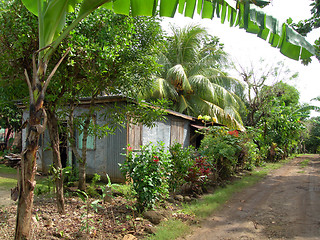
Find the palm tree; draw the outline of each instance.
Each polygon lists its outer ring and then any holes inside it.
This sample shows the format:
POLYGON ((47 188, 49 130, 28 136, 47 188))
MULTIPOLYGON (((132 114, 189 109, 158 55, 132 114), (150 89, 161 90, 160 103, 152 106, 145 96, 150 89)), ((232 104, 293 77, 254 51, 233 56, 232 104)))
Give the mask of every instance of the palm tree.
POLYGON ((159 62, 162 66, 161 73, 154 77, 154 86, 148 98, 154 99, 159 98, 167 99, 173 102, 173 110, 196 117, 199 115, 208 115, 214 118, 219 122, 231 127, 239 129, 244 129, 239 111, 241 107, 244 107, 243 103, 235 93, 235 89, 242 89, 242 84, 236 79, 226 76, 218 67, 227 63, 227 55, 223 50, 218 38, 210 36, 204 28, 197 25, 190 25, 181 29, 172 27, 173 35, 169 40, 165 51, 159 57, 159 62))

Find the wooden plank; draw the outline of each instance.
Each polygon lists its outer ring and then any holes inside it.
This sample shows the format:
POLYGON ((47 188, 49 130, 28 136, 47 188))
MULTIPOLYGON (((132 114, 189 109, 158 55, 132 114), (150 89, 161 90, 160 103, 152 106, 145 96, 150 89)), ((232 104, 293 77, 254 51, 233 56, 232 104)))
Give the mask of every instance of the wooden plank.
POLYGON ((133 149, 134 150, 139 150, 141 145, 142 145, 142 124, 140 124, 136 125, 131 123, 129 124, 128 137, 128 143, 133 149))
POLYGON ((176 142, 177 142, 183 145, 184 143, 184 121, 173 119, 171 121, 171 126, 170 141, 170 145, 172 145, 176 142))

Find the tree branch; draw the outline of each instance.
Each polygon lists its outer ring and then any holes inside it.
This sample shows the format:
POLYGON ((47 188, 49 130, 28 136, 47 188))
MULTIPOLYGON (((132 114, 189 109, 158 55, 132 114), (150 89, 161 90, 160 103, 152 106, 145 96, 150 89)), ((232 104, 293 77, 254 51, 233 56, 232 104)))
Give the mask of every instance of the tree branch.
POLYGON ((26 78, 27 86, 28 84, 29 94, 30 100, 30 104, 33 104, 34 103, 34 99, 33 94, 32 87, 28 74, 26 68, 24 72, 26 78))
POLYGON ((69 52, 70 50, 70 48, 68 48, 62 57, 59 61, 55 66, 51 73, 50 74, 45 82, 44 87, 43 85, 42 93, 44 94, 52 78, 60 65, 69 52))

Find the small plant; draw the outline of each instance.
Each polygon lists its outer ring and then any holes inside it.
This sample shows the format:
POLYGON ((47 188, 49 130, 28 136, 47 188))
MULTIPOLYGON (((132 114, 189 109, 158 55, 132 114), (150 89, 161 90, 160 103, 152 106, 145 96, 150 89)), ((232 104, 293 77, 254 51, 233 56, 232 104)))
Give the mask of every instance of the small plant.
POLYGON ((97 182, 100 181, 101 177, 99 174, 95 173, 93 176, 93 177, 90 184, 87 189, 87 194, 90 196, 95 197, 99 197, 99 194, 96 189, 97 189, 97 182))
POLYGON ((171 156, 172 169, 171 174, 169 180, 169 184, 170 190, 174 192, 180 188, 185 182, 186 184, 186 178, 189 172, 188 171, 194 164, 195 162, 194 157, 195 151, 193 147, 191 146, 187 148, 183 148, 181 144, 179 143, 174 143, 169 149, 171 156))
POLYGON ((209 178, 208 177, 211 173, 211 168, 210 164, 206 161, 206 158, 200 156, 195 159, 195 162, 193 166, 188 169, 188 173, 186 177, 185 176, 185 180, 191 184, 191 188, 192 192, 197 193, 202 193, 203 189, 208 182, 209 178))
POLYGON ((137 202, 137 209, 142 211, 146 209, 154 207, 155 204, 168 196, 168 181, 170 174, 171 163, 168 151, 165 150, 163 142, 157 145, 157 146, 149 144, 144 147, 143 145, 140 153, 134 155, 129 145, 127 148, 126 161, 120 165, 120 169, 129 182, 132 181, 132 185, 134 190, 136 194, 137 202))
POLYGON ((89 197, 86 193, 86 192, 79 190, 77 190, 77 194, 82 200, 85 204, 82 208, 86 207, 86 211, 81 217, 83 225, 81 228, 81 231, 86 230, 86 233, 88 236, 89 232, 95 228, 92 226, 90 226, 90 222, 93 222, 93 219, 89 218, 89 214, 90 206, 94 209, 95 212, 97 212, 100 205, 97 203, 101 200, 95 200, 92 202, 91 203, 89 197))

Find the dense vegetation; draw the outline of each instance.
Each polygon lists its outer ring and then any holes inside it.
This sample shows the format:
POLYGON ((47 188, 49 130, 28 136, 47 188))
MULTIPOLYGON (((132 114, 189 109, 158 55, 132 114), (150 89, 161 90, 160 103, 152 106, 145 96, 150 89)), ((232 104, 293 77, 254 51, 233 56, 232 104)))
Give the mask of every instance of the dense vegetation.
MULTIPOLYGON (((93 107, 95 99, 102 94, 118 94, 138 100, 138 96, 148 100, 165 99, 169 101, 172 109, 192 116, 205 115, 203 119, 225 124, 225 127, 210 127, 198 132, 204 136, 199 149, 191 147, 184 149, 178 143, 166 149, 160 144, 142 146, 140 153, 133 153, 128 145, 126 157, 127 161, 120 167, 131 186, 137 209, 141 211, 151 208, 168 197, 169 193, 197 195, 203 193, 209 184, 216 185, 225 182, 241 170, 250 170, 269 161, 275 162, 302 151, 319 152, 319 118, 307 120, 311 107, 299 105, 299 91, 285 82, 288 79, 279 79, 278 68, 273 68, 275 74, 252 80, 252 72, 246 74, 243 82, 227 76, 227 67, 231 64, 218 38, 211 35, 198 26, 190 26, 184 29, 173 28, 173 36, 164 36, 159 26, 159 18, 133 18, 116 15, 108 11, 96 11, 70 32, 70 37, 52 44, 48 51, 43 49, 39 52, 39 62, 32 61, 32 55, 36 50, 39 42, 41 48, 52 42, 46 37, 37 39, 37 19, 24 8, 20 1, 12 1, 13 5, 1 3, 2 14, 0 19, 1 29, 0 41, 1 59, 0 83, 2 88, 0 102, 1 127, 8 129, 8 133, 21 130, 22 124, 20 110, 16 108, 15 100, 29 101, 31 128, 36 134, 31 134, 29 153, 24 156, 34 165, 39 138, 44 129, 43 122, 48 122, 54 159, 52 170, 58 194, 56 198, 63 200, 63 178, 69 171, 62 169, 59 150, 54 148, 59 144, 59 118, 58 109, 67 104, 73 105, 82 97, 90 97, 92 105, 87 114, 78 123, 69 117, 70 147, 75 146, 72 134, 77 129, 83 132, 83 150, 80 154, 73 150, 77 158, 80 172, 79 180, 80 196, 88 198, 85 181, 86 145, 86 137, 90 134, 99 134, 90 129, 91 119, 97 109, 93 107), (26 100, 27 92, 25 87, 21 87, 26 76, 30 100, 26 100), (273 85, 267 85, 264 80, 277 76, 273 85), (47 68, 53 71, 48 78, 45 77, 47 68), (54 74, 57 79, 47 87, 54 74), (28 77, 32 71, 34 80, 30 81, 28 77), (49 59, 53 60, 57 65, 49 65, 49 59), (67 47, 69 55, 63 54, 67 47)), ((317 28, 319 21, 314 21, 310 27, 309 21, 297 27, 317 28)), ((123 123, 125 114, 116 113, 112 120, 123 123)), ((76 15, 68 15, 67 25, 77 20, 76 15)), ((312 11, 317 19, 319 5, 317 0, 312 11)), ((26 171, 20 171, 24 174, 29 170, 35 174, 35 167, 26 165, 26 171)), ((5 140, 5 148, 10 151, 9 138, 9 133, 5 140)), ((141 121, 152 120, 149 114, 143 114, 141 121)), ((59 36, 54 28, 49 35, 53 38, 59 36)), ((101 137, 106 136, 110 128, 99 133, 101 137)), ((33 189, 29 188, 31 195, 26 194, 25 199, 32 195, 33 189)), ((87 192, 96 193, 90 187, 87 192)), ((73 115, 65 112, 64 117, 73 115)), ((77 8, 76 13, 83 13, 77 8)), ((132 117, 140 115, 132 113, 132 117)), ((33 178, 28 182, 33 183, 33 178)))

